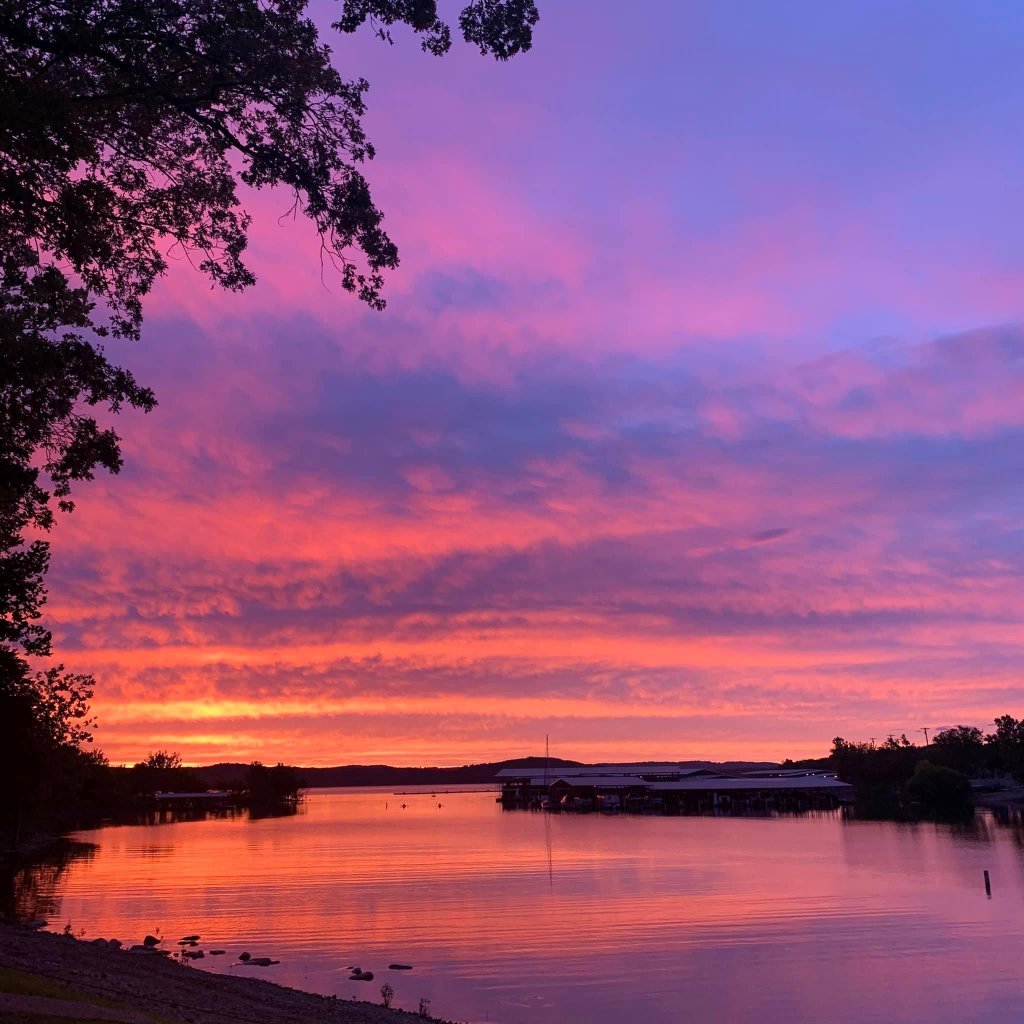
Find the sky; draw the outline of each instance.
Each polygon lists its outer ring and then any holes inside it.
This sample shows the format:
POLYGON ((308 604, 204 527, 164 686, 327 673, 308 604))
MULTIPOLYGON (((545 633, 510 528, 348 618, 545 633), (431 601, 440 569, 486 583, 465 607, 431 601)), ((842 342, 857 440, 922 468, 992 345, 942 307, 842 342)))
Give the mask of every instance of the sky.
MULTIPOLYGON (((410 33, 395 32, 395 44, 326 32, 342 73, 371 80, 367 126, 378 153, 366 172, 401 254, 383 314, 362 307, 321 270, 317 240, 278 193, 246 193, 256 286, 239 296, 220 293, 179 260, 151 298, 142 342, 111 344, 109 354, 158 391, 155 413, 121 415, 125 471, 80 488, 78 509, 54 530, 48 620, 67 668, 96 674, 97 741, 115 764, 171 748, 189 763, 256 759, 304 764, 458 764, 543 753, 584 760, 820 757, 836 735, 858 740, 1022 714, 1024 656, 1024 144, 1024 7, 1018 3, 723 2, 543 0, 533 50, 501 66, 463 45, 441 60, 421 53, 410 33)), ((326 2, 313 9, 325 27, 336 10, 326 2)))

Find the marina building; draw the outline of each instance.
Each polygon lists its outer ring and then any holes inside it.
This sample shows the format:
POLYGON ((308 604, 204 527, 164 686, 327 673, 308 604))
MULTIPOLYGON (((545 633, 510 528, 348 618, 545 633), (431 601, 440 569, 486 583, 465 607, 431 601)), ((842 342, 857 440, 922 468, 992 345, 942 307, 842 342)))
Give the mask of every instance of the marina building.
POLYGON ((556 771, 538 773, 537 767, 504 769, 496 776, 501 785, 500 801, 505 808, 577 812, 691 814, 764 814, 835 808, 853 799, 853 788, 831 772, 806 769, 762 769, 733 775, 711 768, 682 767, 677 764, 638 764, 560 766, 556 771))

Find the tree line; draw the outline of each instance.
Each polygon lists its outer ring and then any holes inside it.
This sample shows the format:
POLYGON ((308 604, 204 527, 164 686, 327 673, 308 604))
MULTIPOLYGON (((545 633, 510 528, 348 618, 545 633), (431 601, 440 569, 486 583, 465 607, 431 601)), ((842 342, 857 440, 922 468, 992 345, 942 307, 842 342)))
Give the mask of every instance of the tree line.
MULTIPOLYGON (((11 785, 0 789, 0 856, 6 850, 16 853, 24 844, 69 830, 93 827, 109 821, 126 823, 145 819, 160 806, 157 794, 206 794, 209 787, 201 772, 183 765, 178 753, 158 750, 130 767, 111 766, 99 751, 84 748, 89 726, 83 691, 67 693, 55 673, 56 684, 49 687, 50 707, 30 706, 19 699, 8 705, 19 712, 0 729, 0 762, 11 785), (49 722, 48 729, 38 728, 41 722, 49 722)), ((294 768, 281 764, 268 766, 254 760, 229 789, 225 802, 258 815, 293 812, 306 784, 294 768)))
POLYGON ((975 726, 960 725, 939 731, 929 743, 922 745, 913 744, 905 735, 888 737, 882 744, 849 741, 837 736, 826 759, 785 763, 828 768, 854 787, 858 807, 864 815, 895 816, 918 812, 952 817, 970 813, 973 807, 971 779, 992 776, 1007 776, 1024 783, 1024 721, 1004 714, 995 721, 995 731, 987 734, 975 726))

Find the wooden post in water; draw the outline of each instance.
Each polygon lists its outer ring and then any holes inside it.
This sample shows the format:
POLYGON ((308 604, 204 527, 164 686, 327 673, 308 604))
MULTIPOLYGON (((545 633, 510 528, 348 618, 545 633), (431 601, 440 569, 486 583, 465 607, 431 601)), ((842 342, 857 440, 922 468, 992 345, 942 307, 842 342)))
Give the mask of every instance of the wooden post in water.
POLYGON ((991 895, 991 887, 989 871, 986 868, 984 871, 984 882, 985 886, 986 894, 990 899, 991 895))

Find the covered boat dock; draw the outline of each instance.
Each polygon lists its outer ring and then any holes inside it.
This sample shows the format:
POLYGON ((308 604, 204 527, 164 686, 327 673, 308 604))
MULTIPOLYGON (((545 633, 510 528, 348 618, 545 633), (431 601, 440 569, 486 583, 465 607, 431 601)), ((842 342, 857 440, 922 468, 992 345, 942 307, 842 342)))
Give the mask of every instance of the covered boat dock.
POLYGON ((771 768, 733 775, 710 768, 685 768, 667 763, 559 767, 558 772, 540 776, 536 769, 503 769, 497 776, 502 788, 499 800, 505 808, 579 812, 679 814, 763 814, 833 809, 853 798, 853 788, 830 772, 771 768))

